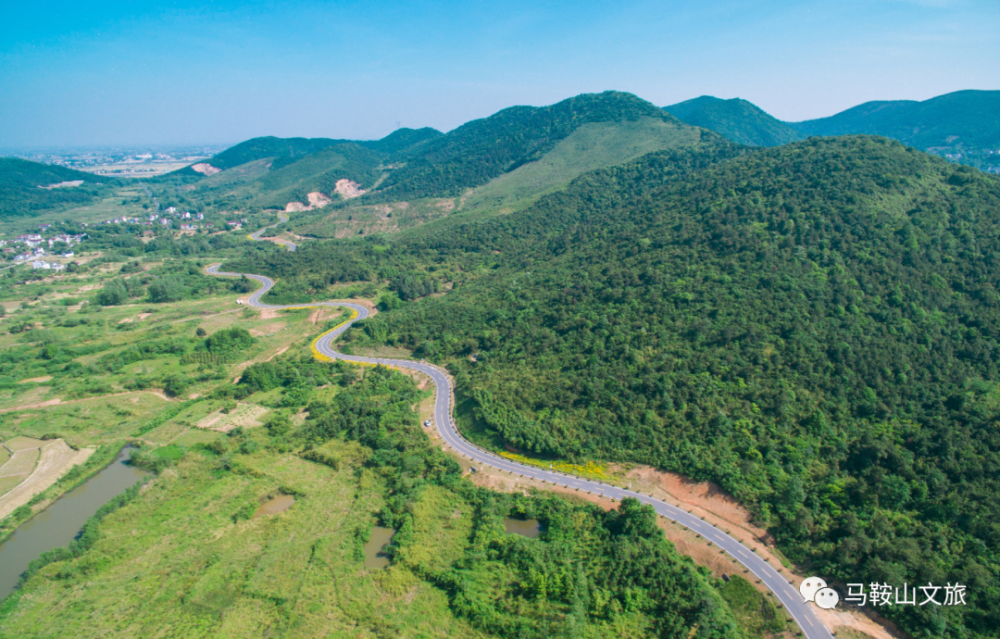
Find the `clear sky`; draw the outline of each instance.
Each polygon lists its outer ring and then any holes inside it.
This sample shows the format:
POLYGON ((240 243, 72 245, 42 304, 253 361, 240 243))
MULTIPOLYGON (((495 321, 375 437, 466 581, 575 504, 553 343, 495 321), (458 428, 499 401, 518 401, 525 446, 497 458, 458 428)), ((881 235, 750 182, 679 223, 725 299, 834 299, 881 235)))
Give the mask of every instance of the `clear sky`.
POLYGON ((792 121, 826 116, 872 99, 924 99, 960 89, 1000 89, 1000 0, 812 0, 806 1, 620 0, 616 2, 477 1, 341 2, 211 2, 3 0, 0 10, 0 147, 229 143, 261 135, 371 139, 390 133, 397 125, 449 129, 515 104, 545 105, 581 93, 614 89, 632 92, 661 106, 703 95, 750 100, 777 117, 792 121))

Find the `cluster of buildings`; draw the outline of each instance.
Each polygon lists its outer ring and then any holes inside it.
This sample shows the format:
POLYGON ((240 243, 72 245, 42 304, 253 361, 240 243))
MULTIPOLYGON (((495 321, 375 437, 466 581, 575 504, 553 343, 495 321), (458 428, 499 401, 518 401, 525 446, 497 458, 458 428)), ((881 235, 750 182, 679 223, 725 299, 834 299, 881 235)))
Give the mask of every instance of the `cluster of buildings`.
MULTIPOLYGON (((22 244, 25 250, 12 258, 16 261, 26 262, 46 255, 46 245, 51 251, 58 244, 66 244, 65 250, 55 252, 61 252, 62 257, 73 257, 74 253, 68 248, 74 244, 78 244, 86 238, 86 234, 60 234, 47 239, 38 234, 25 234, 17 237, 12 240, 0 240, 0 247, 5 254, 16 253, 19 248, 7 244, 22 244)), ((51 268, 48 266, 35 266, 33 261, 33 268, 51 268)), ((51 225, 41 225, 42 230, 47 228, 51 225)))
MULTIPOLYGON (((174 207, 168 207, 162 216, 158 213, 149 214, 146 219, 121 217, 105 220, 104 224, 141 224, 147 226, 152 226, 158 223, 162 226, 167 227, 172 225, 174 219, 181 220, 204 220, 204 213, 192 213, 188 211, 180 212, 174 207)), ((182 230, 192 230, 198 227, 191 224, 181 224, 182 230)))

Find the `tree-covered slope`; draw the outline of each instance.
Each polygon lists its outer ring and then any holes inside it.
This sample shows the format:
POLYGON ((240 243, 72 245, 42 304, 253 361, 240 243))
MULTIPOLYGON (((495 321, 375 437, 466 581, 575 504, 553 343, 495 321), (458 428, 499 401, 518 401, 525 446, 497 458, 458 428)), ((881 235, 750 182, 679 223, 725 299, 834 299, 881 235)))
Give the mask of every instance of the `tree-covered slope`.
POLYGON ((110 185, 120 183, 117 179, 104 176, 99 176, 62 167, 13 158, 0 158, 0 218, 21 217, 30 217, 42 211, 62 206, 86 204, 107 191, 110 185), (53 185, 80 182, 79 185, 68 184, 57 187, 53 185))
POLYGON ((711 130, 736 143, 751 146, 771 147, 802 139, 804 135, 787 124, 773 117, 751 103, 738 98, 723 100, 707 95, 663 108, 685 123, 711 130))
POLYGON ((401 200, 416 198, 457 196, 465 189, 480 186, 499 176, 542 157, 579 127, 588 123, 634 121, 644 117, 675 123, 674 118, 653 105, 633 95, 619 92, 607 92, 599 94, 584 94, 547 107, 518 106, 505 109, 487 118, 470 122, 444 135, 425 142, 401 157, 407 164, 390 174, 380 188, 380 199, 401 200))
POLYGON ((352 329, 349 339, 411 347, 417 356, 449 363, 478 429, 498 441, 542 456, 640 461, 719 483, 754 511, 793 560, 837 582, 960 583, 969 587, 967 607, 899 606, 882 611, 914 635, 995 637, 1000 624, 1000 398, 1000 294, 997 290, 1000 247, 1000 180, 877 137, 811 139, 767 150, 674 151, 646 156, 634 163, 591 173, 525 211, 415 240, 322 253, 319 247, 295 257, 275 253, 246 265, 314 283, 387 278, 404 299, 426 295, 427 282, 447 272, 457 283, 449 294, 402 304, 352 329))
POLYGON ((365 146, 379 153, 392 154, 404 152, 417 145, 443 135, 440 131, 429 127, 419 129, 401 128, 379 140, 358 142, 361 146, 365 146))
POLYGON ((790 124, 794 128, 808 135, 837 135, 859 133, 883 135, 920 148, 949 145, 953 143, 953 135, 969 146, 1000 148, 1000 91, 982 91, 966 90, 943 95, 924 101, 882 101, 868 102, 830 117, 790 124))
POLYGON ((359 184, 364 188, 370 188, 382 173, 377 169, 384 156, 369 149, 352 143, 340 143, 296 159, 274 161, 269 172, 258 178, 253 186, 257 192, 260 205, 283 208, 288 201, 307 201, 307 194, 316 191, 333 196, 338 180, 348 179, 359 184))

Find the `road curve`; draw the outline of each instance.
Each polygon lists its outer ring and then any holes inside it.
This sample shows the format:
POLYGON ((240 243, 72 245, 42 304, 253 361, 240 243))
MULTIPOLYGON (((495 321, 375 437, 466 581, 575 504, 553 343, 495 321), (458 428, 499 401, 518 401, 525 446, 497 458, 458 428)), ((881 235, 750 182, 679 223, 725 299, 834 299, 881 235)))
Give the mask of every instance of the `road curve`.
MULTIPOLYGON (((278 214, 279 222, 262 228, 247 236, 249 240, 262 241, 261 233, 274 228, 283 223, 287 222, 289 218, 283 214, 278 214)), ((286 247, 290 251, 296 251, 297 245, 291 241, 275 238, 270 238, 270 241, 286 247)))
POLYGON ((799 592, 767 562, 722 530, 679 508, 645 494, 579 477, 525 465, 506 459, 473 444, 462 437, 452 419, 451 401, 452 393, 451 383, 446 373, 436 366, 410 360, 362 357, 340 353, 334 349, 333 342, 356 321, 368 317, 369 311, 364 306, 342 302, 319 302, 302 305, 274 305, 261 302, 261 298, 273 287, 275 281, 263 275, 220 272, 216 263, 206 269, 211 275, 234 277, 243 275, 260 283, 262 287, 247 298, 250 306, 265 309, 294 309, 314 307, 345 307, 354 311, 351 319, 320 335, 312 344, 313 353, 321 359, 340 360, 361 364, 382 365, 418 371, 428 375, 436 386, 434 417, 435 426, 446 443, 461 454, 479 464, 549 483, 619 500, 630 497, 653 507, 657 513, 695 532, 725 551, 770 589, 794 619, 808 639, 832 639, 833 635, 818 618, 809 603, 804 602, 799 592))

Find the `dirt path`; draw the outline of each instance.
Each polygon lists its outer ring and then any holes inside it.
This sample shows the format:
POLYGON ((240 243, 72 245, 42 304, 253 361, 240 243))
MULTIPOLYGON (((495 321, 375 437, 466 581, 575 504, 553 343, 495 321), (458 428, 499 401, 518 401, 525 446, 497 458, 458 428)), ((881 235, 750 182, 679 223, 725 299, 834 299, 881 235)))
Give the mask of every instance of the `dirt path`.
POLYGON ((53 484, 72 467, 85 461, 96 449, 87 448, 74 451, 61 439, 47 441, 41 448, 40 458, 31 474, 22 482, 0 497, 0 519, 5 517, 21 506, 26 504, 33 497, 53 484))

